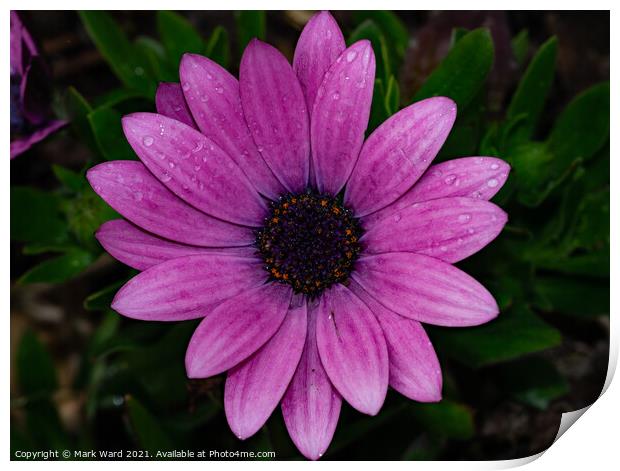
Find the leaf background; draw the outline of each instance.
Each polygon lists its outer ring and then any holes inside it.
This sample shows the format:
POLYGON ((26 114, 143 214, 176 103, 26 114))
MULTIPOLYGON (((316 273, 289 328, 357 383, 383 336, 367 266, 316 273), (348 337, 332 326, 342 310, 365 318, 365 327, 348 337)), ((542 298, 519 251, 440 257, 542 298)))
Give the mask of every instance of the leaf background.
MULTIPOLYGON (((491 324, 469 329, 428 328, 444 371, 444 400, 437 404, 416 404, 391 391, 378 417, 365 417, 345 405, 334 440, 324 459, 506 459, 530 455, 547 447, 555 435, 561 412, 580 408, 596 400, 606 373, 609 332, 609 16, 604 13, 446 12, 335 12, 348 42, 369 38, 379 59, 369 131, 403 106, 427 96, 446 94, 457 100, 460 116, 438 160, 467 155, 498 155, 514 167, 508 183, 494 200, 508 211, 511 221, 497 241, 459 265, 487 285, 501 305, 502 315, 491 324)), ((297 37, 310 12, 52 12, 23 14, 27 24, 41 42, 55 76, 57 113, 71 119, 71 127, 11 163, 11 342, 12 354, 11 411, 12 448, 193 449, 275 450, 279 459, 300 459, 287 434, 278 410, 258 435, 242 443, 229 431, 222 409, 223 376, 188 382, 183 369, 184 348, 196 323, 168 325, 142 323, 122 318, 108 308, 111 297, 133 272, 105 255, 91 234, 103 221, 117 217, 87 186, 83 171, 98 161, 135 158, 120 130, 119 116, 137 110, 153 110, 153 92, 159 80, 173 80, 181 53, 188 51, 206 54, 236 73, 241 49, 253 35, 265 38, 291 57, 297 37)))

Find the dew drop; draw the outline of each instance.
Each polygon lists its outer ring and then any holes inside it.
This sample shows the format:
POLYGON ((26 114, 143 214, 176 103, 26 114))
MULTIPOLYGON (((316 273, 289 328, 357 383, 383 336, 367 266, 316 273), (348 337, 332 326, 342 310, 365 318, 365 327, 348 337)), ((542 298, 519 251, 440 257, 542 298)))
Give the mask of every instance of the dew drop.
POLYGON ((497 187, 499 183, 497 179, 493 178, 493 179, 488 180, 487 185, 488 187, 493 188, 497 187))
POLYGON ((395 214, 393 218, 395 222, 399 222, 401 219, 401 215, 399 214, 395 214))
POLYGON ((458 221, 463 224, 469 222, 471 219, 471 215, 467 213, 465 213, 458 216, 458 221))
POLYGON ((169 163, 169 167, 172 169, 176 168, 175 167, 175 163, 171 161, 169 163))
POLYGON ((500 166, 496 163, 494 163, 489 167, 493 170, 497 170, 499 167, 500 166))
POLYGON ((145 136, 143 139, 143 143, 146 147, 150 147, 153 143, 154 142, 154 138, 151 136, 145 136))
POLYGON ((340 96, 341 95, 337 92, 333 94, 332 97, 335 100, 339 100, 340 96))
POLYGON ((455 182, 456 178, 456 175, 452 174, 450 175, 448 175, 444 180, 445 183, 449 185, 451 185, 455 182))
POLYGON ((191 87, 192 86, 188 83, 190 82, 184 82, 182 85, 182 89, 185 91, 189 91, 191 87))
POLYGON ((223 87, 215 87, 215 89, 214 89, 218 94, 222 94, 224 91, 223 87))
POLYGON ((347 62, 351 62, 356 58, 357 54, 357 52, 355 51, 349 51, 346 56, 346 58, 347 62))
POLYGON ((164 172, 161 176, 161 180, 162 182, 166 182, 170 181, 172 177, 170 175, 168 172, 164 172))
POLYGON ((469 228, 468 231, 469 234, 474 234, 475 230, 473 228, 469 228))

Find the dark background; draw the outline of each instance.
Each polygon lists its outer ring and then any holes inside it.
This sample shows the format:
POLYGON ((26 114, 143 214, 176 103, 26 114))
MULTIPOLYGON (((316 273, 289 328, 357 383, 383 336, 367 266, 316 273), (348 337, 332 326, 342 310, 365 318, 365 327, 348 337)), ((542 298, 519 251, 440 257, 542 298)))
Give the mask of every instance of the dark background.
MULTIPOLYGON (((579 409, 594 402, 601 390, 607 370, 609 333, 607 312, 585 318, 534 308, 538 316, 562 333, 561 343, 536 355, 553 365, 566 381, 566 390, 541 408, 517 399, 503 386, 520 366, 515 361, 471 369, 438 350, 444 372, 445 392, 460 404, 456 410, 444 410, 436 417, 422 409, 411 415, 399 412, 407 401, 391 390, 383 410, 376 418, 368 418, 344 405, 334 442, 324 459, 507 459, 531 455, 549 447, 557 432, 562 412, 579 409), (454 422, 456 429, 436 430, 427 420, 454 422)), ((128 404, 134 398, 142 402, 169 435, 184 437, 194 430, 183 445, 189 448, 222 449, 276 449, 280 458, 299 458, 288 438, 278 409, 268 423, 268 431, 245 443, 237 442, 227 427, 222 409, 202 410, 205 402, 222 400, 223 376, 201 381, 189 381, 175 373, 179 385, 161 384, 152 387, 164 389, 163 398, 152 400, 142 389, 122 382, 92 405, 93 389, 84 375, 94 364, 89 349, 103 322, 113 323, 109 313, 84 309, 83 301, 87 296, 126 275, 128 271, 105 254, 79 276, 59 284, 11 284, 11 349, 13 359, 25 332, 36 337, 50 354, 58 383, 51 400, 57 414, 45 407, 34 427, 60 431, 71 447, 90 446, 98 449, 145 448, 144 438, 136 425, 136 407, 128 404), (192 424, 190 419, 197 410, 204 423, 192 424)), ((558 36, 557 72, 537 132, 544 137, 561 111, 578 92, 609 78, 609 12, 398 12, 412 39, 399 71, 402 101, 411 96, 446 54, 453 27, 490 27, 495 41, 496 61, 488 81, 488 116, 501 115, 523 72, 510 51, 510 39, 525 28, 530 34, 528 57, 550 36, 558 36)), ((47 57, 60 102, 65 88, 74 86, 89 102, 120 85, 89 37, 75 12, 24 12, 21 16, 47 57)), ((78 171, 92 161, 92 150, 67 129, 11 162, 11 184, 54 190, 58 187, 51 163, 78 171)), ((267 12, 267 39, 291 59, 299 32, 309 17, 309 12, 267 12)), ((119 332, 140 331, 137 343, 182 358, 185 341, 164 336, 169 325, 140 325, 132 320, 120 319, 119 332)), ((42 439, 31 432, 27 398, 23 399, 13 366, 11 413, 14 445, 37 447, 42 439)), ((199 32, 208 32, 220 24, 231 32, 231 72, 236 73, 239 56, 234 34, 235 24, 232 12, 183 12, 199 32)), ((128 36, 158 36, 153 12, 114 12, 114 16, 128 36)), ((11 276, 14 281, 49 255, 23 255, 23 243, 11 243, 11 276)), ((346 36, 355 26, 353 15, 348 12, 333 12, 346 36)), ((110 369, 142 362, 143 358, 128 358, 118 363, 106 362, 101 375, 115 375, 110 369)), ((191 331, 191 326, 174 330, 181 340, 191 331)), ((124 349, 122 345, 106 354, 112 358, 124 349)), ((609 289, 608 278, 598 280, 609 289)))

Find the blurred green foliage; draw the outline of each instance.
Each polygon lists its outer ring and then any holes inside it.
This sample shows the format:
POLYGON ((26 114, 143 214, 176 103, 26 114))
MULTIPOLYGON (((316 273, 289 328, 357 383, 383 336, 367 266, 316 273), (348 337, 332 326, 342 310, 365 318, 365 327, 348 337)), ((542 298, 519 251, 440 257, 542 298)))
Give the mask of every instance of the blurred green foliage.
MULTIPOLYGON (((455 30, 451 50, 414 95, 413 101, 436 95, 450 96, 458 104, 458 118, 438 161, 457 156, 484 155, 501 157, 512 165, 511 178, 494 200, 508 212, 510 220, 502 235, 486 249, 458 265, 488 286, 500 304, 501 316, 487 325, 465 329, 427 328, 444 366, 445 399, 437 404, 416 404, 391 392, 381 414, 370 419, 345 408, 333 443, 325 457, 341 458, 355 446, 373 442, 381 458, 388 452, 405 459, 432 459, 448 441, 468 440, 476 433, 474 410, 464 400, 451 373, 451 364, 468 372, 489 371, 506 397, 541 410, 568 391, 567 380, 539 353, 562 343, 562 332, 550 319, 568 319, 586 324, 609 314, 609 83, 600 83, 582 92, 566 105, 549 130, 538 128, 554 79, 559 43, 551 37, 528 60, 529 38, 526 29, 512 39, 512 50, 524 72, 501 117, 487 114, 485 85, 494 62, 494 43, 487 29, 455 30), (386 429, 408 430, 396 439, 386 429)), ((25 418, 12 431, 12 446, 27 449, 91 447, 98 440, 96 429, 101 426, 127 448, 158 450, 173 448, 275 450, 280 458, 300 458, 286 434, 279 410, 259 434, 241 444, 228 429, 223 413, 221 379, 188 382, 184 369, 184 350, 197 322, 160 325, 123 319, 108 308, 116 291, 134 273, 128 268, 120 279, 100 287, 84 300, 84 307, 101 320, 87 346, 73 390, 85 392, 86 419, 92 428, 84 437, 73 436, 63 429, 53 398, 58 387, 52 359, 31 331, 21 337, 15 367, 19 393, 10 406, 25 418)), ((121 132, 120 117, 127 112, 152 109, 157 81, 175 80, 180 58, 186 52, 205 54, 226 67, 234 66, 230 32, 220 26, 202 36, 183 15, 167 11, 156 13, 158 38, 142 37, 130 40, 111 15, 100 11, 80 12, 84 27, 122 86, 90 103, 74 88, 66 90, 65 110, 76 136, 92 150, 92 164, 107 160, 136 158, 121 132)), ((11 187, 11 237, 28 254, 50 256, 20 276, 19 283, 66 281, 86 270, 103 252, 92 235, 102 222, 118 216, 92 192, 82 173, 54 166, 58 186, 54 192, 20 186, 11 187)), ((409 33, 397 16, 389 12, 361 11, 353 13, 354 26, 345 35, 349 44, 360 39, 371 40, 378 61, 369 132, 406 104, 397 80, 409 41, 409 33)), ((252 37, 264 38, 268 29, 264 11, 236 12, 236 45, 242 50, 252 37)))

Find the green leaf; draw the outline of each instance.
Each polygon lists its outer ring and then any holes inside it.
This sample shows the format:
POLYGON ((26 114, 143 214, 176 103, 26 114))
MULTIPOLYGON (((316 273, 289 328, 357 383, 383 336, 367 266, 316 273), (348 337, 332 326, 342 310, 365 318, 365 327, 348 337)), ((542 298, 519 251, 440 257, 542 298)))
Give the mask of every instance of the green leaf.
POLYGON ((503 367, 499 372, 499 380, 502 385, 514 398, 523 403, 542 410, 546 409, 550 402, 566 394, 569 390, 567 382, 552 364, 540 357, 532 357, 513 362, 503 367))
POLYGON ((527 29, 523 29, 512 39, 511 44, 512 50, 516 60, 519 65, 524 65, 529 49, 530 42, 529 39, 529 33, 527 29))
POLYGON ((96 149, 96 144, 94 138, 87 116, 92 111, 92 107, 88 102, 74 87, 70 86, 67 90, 65 97, 65 105, 66 111, 71 123, 71 127, 79 138, 84 141, 92 149, 96 149))
POLYGON ((468 33, 457 42, 440 65, 428 78, 416 94, 413 101, 417 101, 434 96, 446 96, 452 98, 458 105, 459 111, 463 111, 480 90, 493 64, 494 50, 491 35, 487 29, 477 29, 468 33))
POLYGON ((499 314, 498 318, 484 325, 463 329, 444 329, 433 327, 428 329, 437 350, 466 365, 475 368, 517 358, 523 355, 556 346, 561 342, 560 332, 543 321, 526 307, 521 305, 517 305, 499 314))
POLYGON ((115 211, 88 186, 80 193, 75 197, 66 201, 64 208, 69 228, 83 247, 96 254, 100 252, 100 247, 94 238, 95 231, 105 222, 120 217, 115 211))
POLYGON ((445 399, 438 403, 412 403, 408 409, 412 415, 414 420, 420 424, 423 429, 434 435, 452 439, 465 440, 471 438, 474 432, 474 426, 471 411, 464 405, 445 399))
POLYGON ((104 288, 88 296, 84 301, 84 308, 88 310, 104 310, 109 309, 115 294, 126 281, 127 280, 122 280, 104 288))
POLYGON ((603 147, 609 137, 610 121, 610 85, 608 81, 587 89, 572 100, 556 121, 548 140, 549 148, 557 157, 555 167, 558 172, 566 167, 576 158, 587 160, 603 147))
POLYGON ((174 448, 173 443, 155 416, 141 404, 138 400, 133 397, 127 397, 126 404, 128 414, 132 428, 136 435, 137 440, 142 449, 147 450, 154 457, 158 451, 170 450, 174 448))
POLYGON ((366 133, 368 135, 392 115, 398 111, 400 102, 400 92, 398 84, 394 76, 390 76, 386 87, 382 79, 376 79, 373 93, 369 123, 366 133))
POLYGON ((610 276, 610 263, 609 246, 604 250, 593 253, 575 255, 568 257, 563 257, 556 254, 550 253, 548 257, 541 257, 535 260, 537 268, 554 271, 558 273, 569 275, 577 275, 588 276, 606 279, 610 276))
POLYGON ((376 64, 376 77, 386 83, 393 72, 391 68, 387 45, 381 30, 372 20, 368 19, 363 22, 352 32, 347 41, 348 46, 360 40, 365 39, 370 41, 375 52, 376 64))
POLYGON ((264 11, 260 10, 235 11, 235 19, 236 23, 238 44, 240 53, 242 53, 251 39, 256 38, 264 40, 266 35, 266 16, 264 11))
POLYGON ((150 72, 148 62, 139 54, 115 21, 107 12, 90 10, 79 12, 80 17, 89 35, 118 78, 128 87, 142 92, 147 97, 152 97, 155 91, 156 83, 148 74, 150 72))
POLYGON ((55 368, 51 356, 43 345, 32 331, 26 331, 23 335, 20 341, 16 357, 16 369, 19 387, 21 395, 27 397, 34 396, 38 398, 49 395, 56 390, 58 386, 55 368))
POLYGON ((530 63, 521 80, 513 96, 507 111, 507 119, 513 119, 521 115, 525 117, 519 122, 519 136, 525 138, 531 137, 544 106, 550 88, 554 77, 557 51, 557 39, 553 37, 542 45, 530 63))
POLYGON ((172 11, 157 11, 157 27, 159 35, 168 54, 168 58, 172 65, 178 67, 181 57, 185 53, 202 53, 204 49, 204 41, 188 20, 182 16, 172 11))
POLYGON ((213 31, 207 43, 205 51, 205 55, 219 64, 224 68, 228 68, 230 61, 230 45, 229 36, 227 30, 221 26, 217 26, 213 31))
POLYGON ((367 137, 370 134, 389 117, 388 111, 386 107, 386 93, 384 84, 381 79, 376 79, 373 92, 369 122, 366 132, 367 137))
POLYGON ((44 261, 27 272, 20 278, 19 283, 36 283, 40 282, 51 283, 60 283, 69 279, 77 275, 87 268, 94 260, 94 258, 91 253, 80 249, 73 249, 60 256, 44 261))
POLYGON ((138 36, 135 41, 135 46, 139 53, 144 55, 149 64, 153 74, 157 81, 178 82, 179 78, 179 72, 178 61, 175 63, 169 60, 169 57, 163 45, 158 41, 153 38, 146 36, 138 36))
POLYGON ((371 20, 380 28, 398 59, 402 59, 408 46, 409 37, 407 29, 403 23, 393 12, 381 10, 372 10, 368 11, 353 11, 354 20, 359 23, 367 19, 371 20))
POLYGON ((95 110, 88 115, 88 119, 98 147, 101 153, 106 160, 135 160, 136 156, 126 139, 123 132, 121 122, 122 114, 111 108, 104 107, 95 110))
POLYGON ((608 315, 610 311, 610 287, 609 282, 584 278, 567 277, 558 275, 541 275, 536 277, 533 287, 539 297, 537 304, 539 308, 551 312, 585 318, 602 315, 608 315))
POLYGON ((527 206, 534 207, 542 203, 554 189, 558 187, 581 163, 581 159, 577 158, 561 169, 558 163, 558 156, 552 152, 547 143, 543 143, 530 141, 520 144, 509 151, 504 155, 514 168, 514 178, 517 182, 519 202, 527 206))
POLYGON ((141 99, 143 98, 142 94, 135 90, 124 88, 116 88, 102 95, 95 100, 93 104, 95 108, 112 108, 125 102, 130 100, 141 99))
POLYGON ((447 139, 440 151, 435 161, 436 163, 450 158, 457 158, 466 155, 473 155, 477 153, 478 145, 481 138, 482 128, 482 123, 486 113, 485 98, 485 91, 483 87, 479 92, 472 100, 467 108, 462 112, 457 113, 457 118, 447 139))
POLYGON ((400 90, 397 79, 392 74, 388 80, 385 95, 385 105, 389 117, 394 114, 399 110, 400 100, 400 90))
POLYGON ((81 191, 85 186, 87 182, 83 174, 82 173, 78 173, 64 167, 54 164, 53 163, 52 169, 57 179, 67 188, 75 192, 81 191))
POLYGON ((60 211, 60 200, 57 195, 30 187, 12 186, 10 192, 10 222, 11 240, 43 244, 53 244, 66 242, 67 238, 65 224, 60 211))

